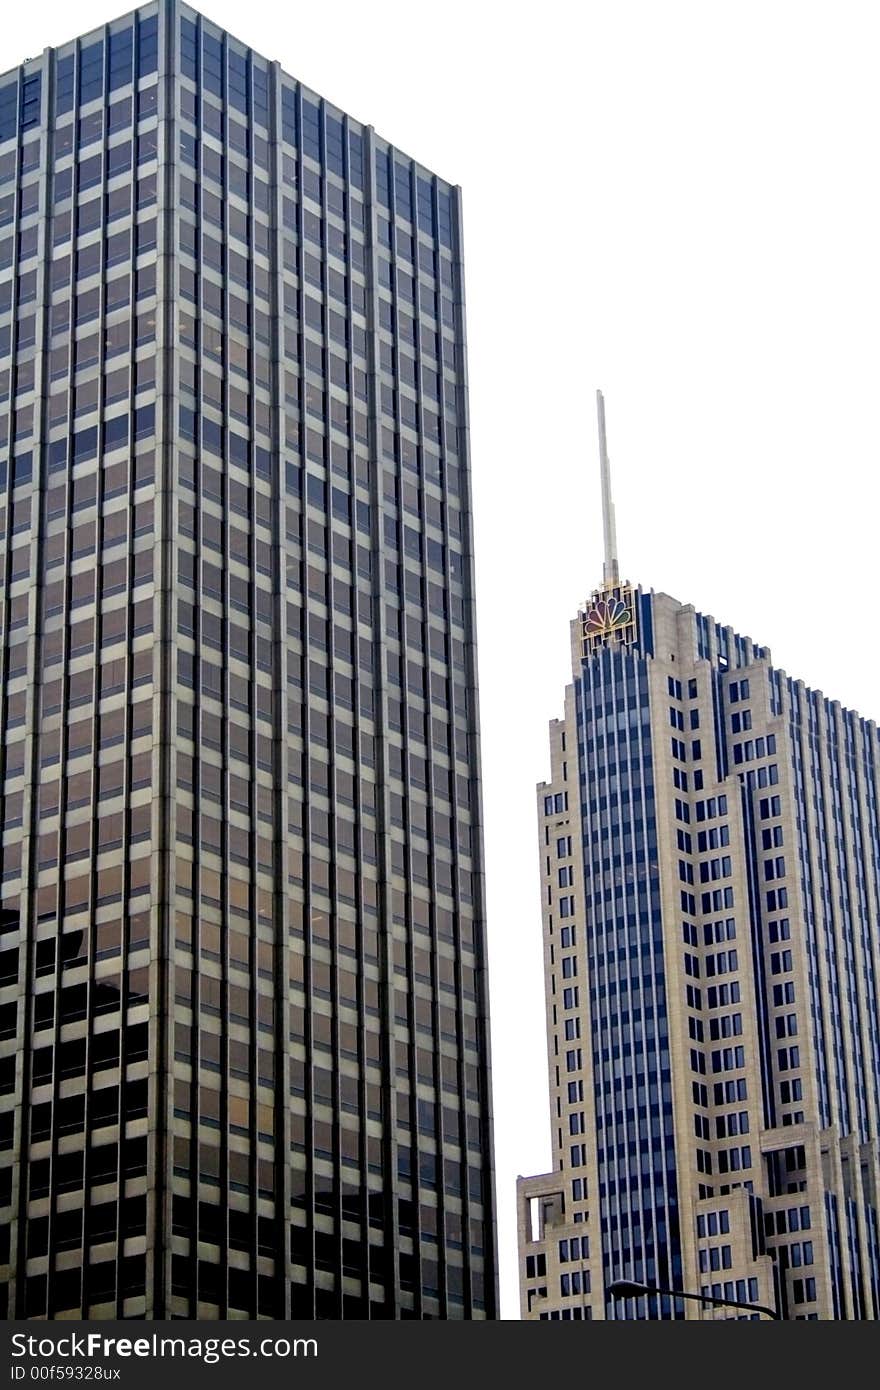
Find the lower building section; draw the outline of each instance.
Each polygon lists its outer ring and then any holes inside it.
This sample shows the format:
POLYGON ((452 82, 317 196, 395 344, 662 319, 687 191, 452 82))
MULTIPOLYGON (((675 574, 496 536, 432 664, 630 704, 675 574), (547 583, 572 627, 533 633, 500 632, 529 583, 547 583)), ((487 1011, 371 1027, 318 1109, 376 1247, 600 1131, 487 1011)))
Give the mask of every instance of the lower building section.
MULTIPOLYGON (((878 1289, 876 1258, 877 1145, 858 1146, 805 1125, 800 1133, 769 1131, 760 1137, 760 1159, 751 1191, 742 1186, 696 1201, 681 1222, 688 1227, 688 1257, 674 1288, 714 1300, 761 1305, 785 1320, 875 1318, 878 1289)), ((571 1175, 560 1172, 519 1179, 517 1191, 521 1302, 523 1320, 577 1320, 672 1317, 695 1319, 762 1318, 758 1312, 655 1294, 621 1299, 609 1290, 613 1281, 625 1279, 661 1287, 670 1287, 642 1270, 620 1272, 606 1233, 581 1205, 580 1196, 587 1197, 583 1179, 576 1179, 578 1198, 571 1199, 571 1175)))

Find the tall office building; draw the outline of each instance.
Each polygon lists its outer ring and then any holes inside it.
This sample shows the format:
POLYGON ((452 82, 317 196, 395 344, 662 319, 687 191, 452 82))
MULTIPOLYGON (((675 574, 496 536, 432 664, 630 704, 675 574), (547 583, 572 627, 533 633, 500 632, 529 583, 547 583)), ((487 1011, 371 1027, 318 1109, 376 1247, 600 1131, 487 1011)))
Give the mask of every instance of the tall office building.
POLYGON ((553 1171, 518 1185, 522 1315, 528 1319, 749 1317, 749 1312, 658 1295, 617 1297, 609 1287, 620 1280, 768 1307, 786 1319, 876 1319, 880 1314, 880 1240, 878 1236, 878 1116, 880 1112, 880 1020, 877 997, 880 950, 880 752, 877 727, 773 666, 769 650, 662 593, 646 592, 620 578, 599 397, 606 554, 603 581, 571 625, 572 673, 563 718, 550 724, 551 779, 538 790, 553 1171))
POLYGON ((460 202, 454 189, 176 0, 162 0, 32 60, 0 80, 0 388, 2 392, 2 936, 0 940, 2 1304, 15 1317, 494 1317, 496 1300, 460 202))

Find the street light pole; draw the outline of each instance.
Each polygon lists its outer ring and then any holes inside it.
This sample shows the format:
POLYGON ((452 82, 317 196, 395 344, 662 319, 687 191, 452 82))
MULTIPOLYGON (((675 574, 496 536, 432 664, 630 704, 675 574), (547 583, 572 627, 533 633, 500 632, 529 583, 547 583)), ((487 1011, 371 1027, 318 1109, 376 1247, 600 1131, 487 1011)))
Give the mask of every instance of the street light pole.
POLYGON ((626 1280, 617 1280, 609 1286, 608 1292, 613 1298, 641 1297, 647 1294, 656 1294, 695 1301, 708 1306, 726 1306, 761 1313, 772 1320, 781 1320, 778 1312, 763 1305, 720 1298, 626 1280))

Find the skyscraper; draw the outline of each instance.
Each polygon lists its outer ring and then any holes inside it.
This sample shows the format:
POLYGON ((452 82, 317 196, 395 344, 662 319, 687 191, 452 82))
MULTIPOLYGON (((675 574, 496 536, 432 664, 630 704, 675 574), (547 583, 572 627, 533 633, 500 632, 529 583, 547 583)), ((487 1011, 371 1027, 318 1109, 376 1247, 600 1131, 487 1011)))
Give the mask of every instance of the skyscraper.
POLYGON ((12 1317, 494 1317, 496 1293, 460 202, 458 191, 176 0, 160 0, 0 77, 0 390, 2 394, 2 938, 0 942, 0 1288, 12 1317))
POLYGON ((880 755, 877 727, 773 666, 769 650, 664 594, 644 591, 620 578, 599 396, 606 562, 602 582, 571 624, 572 674, 563 718, 550 724, 551 780, 538 788, 553 1172, 519 1181, 520 1286, 523 1318, 718 1318, 762 1315, 659 1295, 615 1296, 609 1286, 624 1281, 768 1307, 786 1319, 876 1319, 880 1314, 880 1239, 878 1235, 878 1115, 880 1111, 880 1021, 877 992, 880 949, 880 755))

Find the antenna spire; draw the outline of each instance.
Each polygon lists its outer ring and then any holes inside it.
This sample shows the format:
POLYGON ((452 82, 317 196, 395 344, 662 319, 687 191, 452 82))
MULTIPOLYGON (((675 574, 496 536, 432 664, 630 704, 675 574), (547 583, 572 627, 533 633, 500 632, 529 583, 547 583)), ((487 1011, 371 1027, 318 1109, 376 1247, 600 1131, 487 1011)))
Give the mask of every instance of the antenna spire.
POLYGON ((597 390, 597 404, 599 439, 604 544, 603 582, 607 586, 613 586, 619 583, 615 513, 611 493, 610 466, 607 451, 604 400, 601 390, 597 390))

